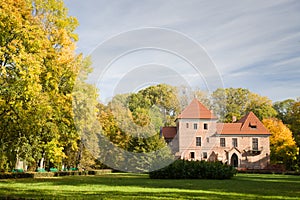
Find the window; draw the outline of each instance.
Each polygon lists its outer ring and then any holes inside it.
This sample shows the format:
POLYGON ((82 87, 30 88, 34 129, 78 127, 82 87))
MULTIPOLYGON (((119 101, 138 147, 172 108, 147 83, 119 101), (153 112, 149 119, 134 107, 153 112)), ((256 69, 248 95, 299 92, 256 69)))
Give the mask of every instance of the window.
POLYGON ((197 124, 195 122, 194 124, 194 128, 196 131, 197 127, 197 124))
POLYGON ((209 142, 209 138, 207 136, 206 140, 208 144, 209 142))
POLYGON ((207 159, 207 152, 203 152, 203 158, 206 159, 207 159))
POLYGON ((238 145, 237 138, 232 138, 232 146, 234 147, 238 147, 238 145))
POLYGON ((186 123, 186 128, 189 128, 189 123, 186 123))
POLYGON ((196 137, 196 146, 201 146, 201 137, 196 137))
POLYGON ((254 151, 258 151, 258 138, 252 138, 252 150, 254 151))
POLYGON ((226 146, 225 143, 225 138, 220 138, 220 145, 221 147, 225 147, 226 146))
POLYGON ((190 158, 193 159, 195 158, 195 152, 190 152, 190 158))
POLYGON ((250 129, 257 129, 257 123, 255 122, 250 122, 249 125, 250 129))
POLYGON ((250 125, 250 129, 257 129, 257 126, 255 125, 250 125))
POLYGON ((208 130, 208 124, 206 123, 204 123, 204 130, 208 130))

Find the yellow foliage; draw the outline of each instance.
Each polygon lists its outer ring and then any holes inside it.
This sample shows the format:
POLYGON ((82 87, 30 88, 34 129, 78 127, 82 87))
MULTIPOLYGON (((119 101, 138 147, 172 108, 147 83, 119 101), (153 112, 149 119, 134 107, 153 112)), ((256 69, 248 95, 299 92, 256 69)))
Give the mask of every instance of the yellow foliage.
POLYGON ((263 122, 264 126, 269 130, 271 134, 270 141, 271 159, 275 162, 281 161, 286 162, 288 161, 286 160, 296 160, 297 148, 295 141, 289 128, 285 125, 283 123, 281 120, 275 118, 271 118, 269 119, 264 119, 263 122))
POLYGON ((292 133, 286 125, 284 125, 282 121, 278 119, 274 118, 269 118, 271 119, 264 119, 263 122, 265 126, 272 134, 270 138, 270 144, 273 145, 280 143, 284 146, 292 146, 296 145, 296 144, 292 136, 292 133))

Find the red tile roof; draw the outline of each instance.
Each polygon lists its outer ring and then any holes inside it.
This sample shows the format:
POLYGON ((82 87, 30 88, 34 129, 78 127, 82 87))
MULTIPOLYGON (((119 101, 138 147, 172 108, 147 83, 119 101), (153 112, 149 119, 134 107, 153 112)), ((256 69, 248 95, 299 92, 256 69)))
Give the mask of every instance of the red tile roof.
POLYGON ((234 123, 218 123, 217 126, 217 133, 222 135, 223 134, 242 134, 247 135, 251 134, 258 135, 270 135, 270 133, 264 126, 260 121, 255 115, 253 112, 250 112, 241 119, 238 121, 234 123))
MULTIPOLYGON (((264 126, 261 121, 257 118, 253 112, 250 112, 238 121, 233 123, 217 123, 217 134, 226 135, 270 135, 270 133, 264 126)), ((217 119, 210 110, 209 110, 202 104, 196 99, 194 99, 181 113, 176 119, 217 119)), ((176 136, 177 132, 177 127, 162 127, 162 135, 167 139, 172 139, 176 136)))
POLYGON ((163 127, 162 130, 162 135, 163 135, 165 139, 172 139, 176 136, 177 132, 177 127, 163 127))
POLYGON ((178 119, 213 119, 217 119, 217 117, 201 103, 196 99, 192 99, 194 100, 181 112, 177 118, 178 119))

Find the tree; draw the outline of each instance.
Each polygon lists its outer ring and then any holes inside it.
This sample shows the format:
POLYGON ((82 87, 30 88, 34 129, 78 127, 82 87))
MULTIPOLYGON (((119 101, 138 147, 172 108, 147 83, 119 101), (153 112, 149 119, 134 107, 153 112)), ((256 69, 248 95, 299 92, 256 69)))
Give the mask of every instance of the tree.
POLYGON ((10 162, 6 166, 6 170, 9 168, 14 168, 20 159, 33 160, 40 156, 39 151, 36 151, 41 145, 39 141, 43 136, 40 131, 46 122, 45 119, 40 117, 51 112, 51 108, 47 107, 48 97, 42 94, 42 88, 40 79, 41 71, 40 67, 43 63, 43 58, 45 54, 44 50, 49 44, 41 27, 39 21, 35 20, 31 13, 30 7, 26 1, 15 1, 9 0, 1 3, 0 22, 0 44, 0 62, 1 66, 0 79, 0 112, 1 120, 0 129, 1 139, 0 148, 3 154, 2 158, 6 156, 10 162))
POLYGON ((300 133, 300 101, 296 102, 295 102, 291 110, 292 120, 291 124, 291 128, 294 134, 295 138, 299 137, 300 133))
POLYGON ((291 110, 292 120, 290 121, 292 121, 290 125, 294 137, 298 147, 298 166, 300 166, 300 101, 298 100, 299 101, 295 102, 291 110))
POLYGON ((248 104, 246 108, 246 113, 252 111, 260 120, 272 117, 275 117, 277 114, 276 110, 272 107, 272 101, 268 98, 264 96, 260 96, 260 95, 254 93, 250 93, 249 98, 249 100, 248 104))
POLYGON ((179 100, 180 108, 181 111, 186 108, 193 99, 194 98, 198 99, 200 102, 208 108, 210 108, 212 107, 209 94, 205 91, 203 91, 198 88, 194 89, 184 86, 180 86, 178 87, 177 88, 178 93, 177 95, 179 100))
MULTIPOLYGON (((146 110, 152 109, 151 108, 151 107, 155 106, 159 108, 163 116, 165 117, 164 122, 165 125, 174 125, 174 122, 176 118, 179 113, 180 109, 179 101, 177 95, 177 91, 175 87, 169 85, 163 84, 159 84, 155 86, 151 86, 140 91, 136 94, 133 94, 129 96, 128 102, 128 106, 131 111, 131 112, 135 113, 136 112, 143 112, 145 116, 147 112, 146 110)), ((143 117, 145 118, 143 119, 148 120, 147 117, 143 117)), ((146 121, 144 122, 147 123, 146 121)))
POLYGON ((177 105, 171 100, 175 96, 173 92, 173 87, 165 85, 158 85, 146 88, 135 94, 116 95, 108 105, 106 106, 99 104, 99 118, 102 128, 102 134, 112 142, 115 147, 114 147, 106 142, 102 135, 98 140, 101 144, 101 147, 106 149, 106 151, 100 151, 101 160, 106 164, 117 169, 138 172, 144 172, 154 168, 163 162, 170 161, 171 157, 171 152, 164 140, 159 134, 161 127, 167 119, 174 117, 174 113, 177 112, 177 105), (170 97, 171 99, 165 100, 170 97))
POLYGON ((285 99, 287 100, 276 102, 275 102, 273 106, 274 108, 278 113, 278 118, 280 119, 289 127, 293 134, 293 136, 295 140, 299 150, 298 155, 298 165, 300 165, 300 102, 298 98, 298 100, 290 99, 285 99))
POLYGON ((213 92, 212 97, 212 108, 215 113, 219 115, 219 120, 223 122, 231 122, 234 115, 238 119, 239 119, 251 111, 255 113, 257 117, 261 120, 265 118, 273 117, 276 115, 276 111, 272 107, 272 102, 267 97, 263 97, 257 94, 251 92, 247 89, 239 88, 228 88, 224 89, 220 88, 213 92))
POLYGON ((25 160, 34 166, 39 161, 42 168, 45 158, 57 166, 61 165, 62 158, 69 163, 68 158, 77 151, 79 136, 74 125, 72 109, 72 91, 82 58, 75 53, 75 44, 77 37, 74 30, 77 25, 76 19, 68 16, 62 0, 53 0, 49 1, 39 0, 21 0, 15 1, 10 0, 1 2, 0 23, 0 62, 1 66, 0 77, 0 115, 1 119, 0 130, 1 138, 0 142, 1 164, 6 170, 14 168, 20 159, 25 160))
POLYGON ((103 136, 104 135, 113 143, 119 147, 125 149, 129 148, 128 147, 129 136, 120 128, 118 123, 115 118, 111 109, 109 106, 106 106, 100 103, 99 103, 97 107, 98 107, 98 119, 100 123, 102 132, 103 136))
POLYGON ((270 147, 271 153, 270 158, 272 162, 276 163, 280 163, 280 162, 284 163, 287 169, 292 169, 294 166, 296 159, 297 151, 297 147, 292 135, 292 133, 287 126, 285 126, 281 120, 274 118, 270 118, 268 119, 264 119, 263 122, 264 126, 269 130, 271 134, 270 141, 270 147))
POLYGON ((287 100, 275 102, 273 105, 273 107, 277 112, 277 118, 281 119, 282 120, 284 124, 291 124, 292 120, 292 108, 296 101, 293 99, 285 99, 287 100))
POLYGON ((97 107, 99 102, 97 101, 98 95, 98 89, 94 86, 90 84, 86 83, 87 78, 88 74, 92 72, 92 67, 91 69, 92 62, 89 56, 82 61, 75 85, 74 85, 72 94, 73 104, 73 116, 76 127, 76 130, 81 140, 77 140, 78 152, 76 151, 71 158, 75 163, 76 167, 81 168, 87 168, 91 167, 87 164, 95 164, 94 160, 96 159, 95 154, 99 149, 99 145, 94 143, 97 139, 97 135, 100 131, 100 125, 98 121, 98 113, 99 111, 97 107), (89 144, 85 141, 90 138, 89 144))
POLYGON ((45 33, 45 37, 50 44, 45 47, 44 50, 47 54, 43 56, 43 62, 41 76, 41 81, 43 93, 49 97, 49 102, 53 112, 48 117, 47 122, 55 129, 46 131, 49 133, 53 132, 58 141, 59 141, 58 148, 63 147, 63 153, 65 157, 64 161, 67 166, 74 165, 73 159, 69 159, 75 154, 78 149, 78 141, 80 138, 73 121, 72 103, 72 95, 71 95, 78 71, 80 70, 80 65, 82 61, 82 57, 75 54, 76 42, 78 38, 74 31, 78 24, 76 18, 68 16, 68 13, 62 0, 31 0, 30 3, 33 17, 41 23, 41 27, 45 33))
POLYGON ((214 112, 218 114, 219 114, 219 120, 222 121, 226 122, 230 122, 232 121, 232 117, 235 116, 239 119, 240 118, 245 114, 249 95, 250 95, 250 91, 246 89, 240 88, 228 88, 224 89, 220 88, 215 91, 214 91, 212 95, 212 99, 213 103, 212 102, 214 112))

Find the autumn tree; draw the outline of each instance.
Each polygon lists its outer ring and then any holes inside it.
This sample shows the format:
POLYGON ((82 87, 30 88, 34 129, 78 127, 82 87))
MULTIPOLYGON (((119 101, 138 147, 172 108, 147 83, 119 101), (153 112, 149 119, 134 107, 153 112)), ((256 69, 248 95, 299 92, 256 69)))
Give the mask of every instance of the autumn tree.
POLYGON ((264 119, 263 122, 264 126, 269 130, 271 134, 270 141, 270 147, 271 153, 270 158, 273 163, 284 163, 287 169, 292 169, 294 166, 296 159, 297 151, 297 147, 292 135, 292 133, 287 126, 285 126, 281 120, 274 118, 270 118, 268 119, 264 119))
POLYGON ((78 149, 78 140, 81 138, 76 130, 73 120, 72 105, 72 95, 71 95, 78 71, 79 71, 81 61, 81 57, 75 54, 76 42, 78 38, 74 31, 78 24, 76 18, 68 16, 68 12, 62 0, 31 0, 32 14, 36 20, 39 20, 50 44, 43 50, 47 53, 43 57, 43 70, 41 74, 41 80, 44 93, 49 96, 52 109, 52 115, 49 115, 48 122, 54 130, 49 130, 48 133, 52 132, 56 133, 52 140, 56 138, 57 148, 63 147, 63 153, 65 157, 64 161, 67 166, 74 165, 73 159, 69 159, 78 149))
POLYGON ((0 146, 2 168, 12 169, 19 159, 27 161, 29 165, 35 166, 38 160, 42 168, 45 160, 55 166, 59 166, 64 162, 68 165, 74 165, 74 160, 71 155, 75 155, 78 148, 78 141, 80 137, 77 131, 73 120, 72 103, 72 90, 83 58, 75 53, 75 44, 77 37, 74 31, 78 23, 75 18, 69 17, 62 0, 45 1, 41 0, 9 0, 1 2, 0 22, 0 62, 1 66, 0 77, 0 115, 1 119, 0 130, 1 137, 0 146))
POLYGON ((74 85, 72 93, 72 97, 73 101, 72 106, 73 112, 73 116, 76 127, 76 131, 80 138, 80 140, 77 140, 78 152, 74 150, 74 154, 69 155, 70 159, 71 160, 75 161, 75 166, 79 168, 83 168, 87 169, 96 164, 95 161, 95 152, 99 151, 99 146, 96 144, 87 144, 90 146, 87 146, 86 140, 97 141, 97 135, 100 131, 100 125, 98 121, 98 113, 99 111, 97 107, 99 102, 97 101, 98 95, 98 90, 95 86, 90 84, 86 82, 89 74, 92 72, 92 63, 90 57, 86 57, 86 58, 82 60, 75 84, 74 85))
POLYGON ((26 159, 32 162, 41 156, 39 149, 42 145, 39 140, 44 137, 41 131, 46 122, 45 118, 41 117, 51 112, 51 108, 47 106, 49 98, 41 93, 43 90, 40 78, 42 71, 40 67, 43 65, 44 49, 48 47, 49 43, 39 21, 34 18, 31 14, 31 8, 26 1, 17 1, 9 0, 1 2, 0 9, 0 32, 0 47, 0 61, 1 65, 0 78, 0 114, 1 118, 0 129, 1 139, 0 148, 2 160, 7 157, 8 163, 4 169, 14 168, 20 159, 26 159))
POLYGON ((173 101, 176 94, 171 86, 163 85, 159 85, 146 88, 137 93, 117 95, 109 102, 107 106, 99 104, 99 120, 102 127, 102 134, 114 144, 115 148, 106 142, 102 143, 100 142, 105 140, 105 138, 100 138, 99 141, 101 147, 107 149, 99 153, 106 165, 107 163, 121 170, 126 170, 138 172, 144 172, 151 169, 159 163, 171 159, 171 152, 164 140, 160 135, 160 128, 170 119, 174 118, 178 108, 176 102, 173 101))
POLYGON ((293 136, 295 140, 299 150, 298 155, 298 165, 300 165, 300 102, 298 98, 298 100, 290 99, 286 99, 286 100, 275 102, 273 106, 275 110, 276 110, 278 114, 277 117, 282 120, 285 125, 289 127, 293 134, 293 136))

